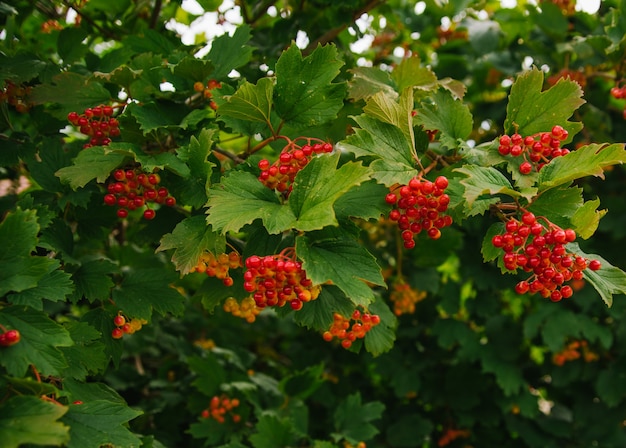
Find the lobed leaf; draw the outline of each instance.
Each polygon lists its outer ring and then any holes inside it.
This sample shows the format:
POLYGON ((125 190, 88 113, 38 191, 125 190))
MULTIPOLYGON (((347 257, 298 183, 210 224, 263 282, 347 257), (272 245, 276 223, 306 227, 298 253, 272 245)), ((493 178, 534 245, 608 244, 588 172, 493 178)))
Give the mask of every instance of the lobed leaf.
POLYGON ((350 443, 355 444, 361 441, 367 441, 373 438, 380 431, 370 422, 380 419, 385 408, 384 404, 378 401, 362 403, 360 391, 350 395, 343 401, 339 405, 335 411, 334 415, 335 429, 333 436, 336 440, 346 439, 350 443))
POLYGON ((225 116, 238 119, 269 124, 271 123, 271 113, 273 104, 274 84, 274 80, 270 78, 260 78, 256 85, 245 81, 232 96, 226 97, 227 101, 219 106, 218 112, 220 117, 225 116))
POLYGON ((455 100, 450 92, 445 90, 440 89, 432 95, 432 102, 422 101, 416 109, 416 115, 414 118, 414 123, 422 125, 425 129, 432 130, 439 130, 441 144, 448 148, 456 148, 461 146, 460 141, 466 140, 469 136, 472 130, 473 121, 471 113, 468 106, 464 104, 459 100, 455 100))
POLYGON ((75 190, 86 185, 86 184, 95 178, 99 183, 103 183, 107 180, 114 169, 123 164, 125 160, 130 158, 134 159, 134 154, 124 145, 119 144, 119 150, 114 143, 108 147, 100 146, 93 147, 82 150, 74 160, 73 165, 59 169, 55 174, 60 178, 62 182, 70 185, 75 190))
POLYGON ((292 227, 298 230, 305 231, 318 230, 330 225, 334 226, 338 225, 333 207, 336 201, 345 193, 352 188, 370 179, 371 172, 369 168, 363 167, 361 163, 348 162, 337 169, 340 153, 332 155, 325 155, 313 158, 297 175, 293 184, 293 189, 290 194, 288 204, 296 219, 292 227))
POLYGON ((2 446, 6 448, 17 448, 27 444, 60 446, 69 442, 69 427, 58 421, 69 409, 65 406, 59 406, 32 396, 13 396, 0 403, 0 437, 2 441, 2 446))
POLYGON ((587 176, 593 176, 604 178, 604 168, 609 166, 626 163, 626 150, 624 144, 615 143, 610 145, 592 144, 584 146, 564 156, 556 158, 541 168, 537 182, 539 191, 543 191, 564 184, 568 184, 574 180, 587 176))

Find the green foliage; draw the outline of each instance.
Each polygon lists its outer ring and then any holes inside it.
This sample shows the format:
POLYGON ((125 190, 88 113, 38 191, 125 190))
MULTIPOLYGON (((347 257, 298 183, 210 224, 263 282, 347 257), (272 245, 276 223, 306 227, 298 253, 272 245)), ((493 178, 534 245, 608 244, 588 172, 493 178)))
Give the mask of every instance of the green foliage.
POLYGON ((0 3, 3 34, 0 46, 0 438, 2 447, 305 447, 326 448, 472 446, 547 447, 626 446, 625 332, 626 258, 624 254, 625 111, 626 71, 626 1, 605 1, 594 15, 572 7, 572 3, 521 3, 508 8, 486 2, 428 2, 423 11, 406 1, 236 1, 202 0, 203 33, 185 28, 202 16, 180 2, 107 0, 0 3), (540 278, 548 264, 570 273, 559 255, 543 256, 538 267, 508 269, 504 253, 533 252, 525 247, 497 247, 494 238, 531 211, 545 230, 572 229, 576 235, 560 248, 589 265, 566 281, 571 297, 516 292, 516 283, 540 278), (503 152, 500 136, 517 134, 534 139, 553 132, 541 154, 503 152), (277 262, 253 275, 252 255, 277 262), (284 306, 256 305, 273 297, 287 297, 284 306), (439 185, 436 189, 416 188, 414 179, 439 185), (521 173, 527 161, 535 163, 529 175, 521 173))

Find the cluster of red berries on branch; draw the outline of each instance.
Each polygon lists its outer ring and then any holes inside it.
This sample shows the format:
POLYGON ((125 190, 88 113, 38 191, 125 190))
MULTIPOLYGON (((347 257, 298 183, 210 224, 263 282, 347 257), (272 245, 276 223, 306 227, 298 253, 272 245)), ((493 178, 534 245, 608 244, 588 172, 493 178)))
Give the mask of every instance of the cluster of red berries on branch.
POLYGON ((204 273, 208 276, 221 279, 225 286, 231 287, 234 282, 229 273, 230 269, 237 269, 243 267, 241 256, 237 252, 233 251, 229 253, 222 253, 215 256, 213 253, 205 251, 199 258, 196 266, 190 270, 194 272, 204 273))
POLYGON ((92 108, 88 108, 81 114, 74 112, 70 112, 67 117, 70 123, 77 128, 81 133, 90 137, 89 142, 83 145, 83 148, 88 148, 94 146, 106 146, 111 143, 111 139, 120 135, 119 122, 113 115, 115 111, 114 106, 104 105, 100 105, 92 108))
POLYGON ((7 80, 4 88, 0 92, 0 103, 5 101, 10 105, 14 107, 17 112, 22 113, 27 113, 33 105, 29 98, 32 90, 32 86, 17 85, 7 80))
POLYGON ((230 398, 225 395, 218 396, 216 395, 211 398, 208 408, 204 409, 201 413, 201 417, 205 419, 213 419, 219 423, 223 424, 226 420, 226 416, 230 416, 231 420, 235 423, 241 422, 241 416, 232 411, 240 405, 239 399, 235 398, 230 398))
POLYGON ((500 249, 504 252, 503 259, 504 267, 510 271, 516 271, 520 268, 532 275, 527 280, 521 281, 516 285, 515 289, 518 294, 536 293, 555 302, 571 297, 574 291, 566 282, 573 280, 581 280, 585 269, 597 270, 601 268, 601 263, 597 260, 590 261, 583 257, 569 252, 566 245, 576 240, 576 233, 571 229, 563 229, 544 218, 537 218, 532 212, 524 212, 520 221, 512 216, 506 221, 504 233, 493 236, 492 241, 493 246, 500 249))
POLYGON ((113 339, 120 339, 126 334, 133 334, 137 331, 141 330, 143 325, 147 324, 147 320, 141 319, 130 319, 126 317, 119 311, 118 314, 113 318, 113 322, 115 327, 112 331, 111 335, 113 339))
POLYGON ((246 297, 239 303, 235 298, 231 297, 226 300, 223 306, 224 311, 233 315, 234 316, 244 319, 249 323, 255 322, 256 318, 261 311, 252 297, 246 297))
POLYGON ((562 127, 556 124, 550 132, 543 132, 530 136, 524 137, 517 133, 500 137, 498 151, 502 156, 523 157, 524 162, 519 165, 519 172, 525 175, 530 174, 533 170, 537 172, 547 163, 553 159, 568 154, 570 151, 566 148, 561 148, 561 143, 568 138, 568 132, 562 127))
POLYGON ((328 153, 332 152, 333 148, 332 144, 325 142, 318 142, 313 144, 310 138, 308 143, 302 146, 297 145, 294 141, 290 141, 283 149, 280 154, 278 159, 273 163, 266 159, 263 159, 258 162, 258 166, 261 171, 259 179, 264 185, 271 189, 275 189, 287 197, 292 189, 292 185, 298 172, 306 166, 315 154, 328 153))
POLYGON ((4 326, 0 325, 0 329, 3 333, 0 333, 0 347, 9 347, 14 345, 18 343, 21 339, 21 335, 19 331, 15 329, 7 330, 4 326))
POLYGON ((389 298, 393 305, 393 311, 396 316, 399 316, 403 314, 413 314, 415 311, 415 305, 426 297, 426 292, 416 290, 403 280, 393 282, 391 286, 391 290, 389 298))
MULTIPOLYGON (((611 96, 619 100, 626 99, 626 84, 621 85, 620 87, 619 84, 611 88, 610 91, 611 96)), ((625 104, 623 111, 623 116, 625 120, 626 118, 626 106, 625 104)))
POLYGON ((396 222, 401 231, 404 247, 410 249, 415 247, 415 236, 424 230, 430 238, 435 240, 441 238, 441 229, 452 224, 452 218, 446 214, 450 200, 449 196, 444 192, 448 185, 448 179, 444 176, 438 176, 434 182, 417 177, 410 180, 408 185, 392 188, 390 193, 386 194, 385 201, 393 207, 389 214, 389 220, 396 222))
POLYGON ((156 215, 156 211, 148 206, 150 203, 157 204, 164 204, 170 207, 176 205, 176 199, 170 195, 166 187, 159 187, 160 179, 159 175, 155 173, 147 174, 139 169, 118 169, 113 172, 113 178, 107 187, 108 192, 104 197, 104 204, 118 207, 117 216, 121 218, 126 218, 129 212, 146 207, 143 213, 143 217, 148 220, 152 220, 156 215))
POLYGON ((245 266, 247 270, 244 273, 244 289, 252 294, 252 298, 259 309, 269 306, 283 307, 287 302, 295 312, 300 310, 304 303, 317 299, 321 290, 321 286, 313 284, 311 280, 307 277, 300 261, 296 260, 293 248, 288 248, 279 254, 260 257, 255 255, 246 259, 245 266))
POLYGON ((220 89, 222 86, 220 82, 211 78, 206 84, 200 81, 195 82, 193 86, 194 90, 195 91, 202 94, 203 99, 209 100, 209 107, 214 110, 218 109, 217 108, 217 104, 212 100, 213 95, 212 91, 215 89, 220 89))
POLYGON ((567 344, 567 346, 560 352, 554 354, 552 358, 553 365, 562 366, 567 362, 573 361, 581 358, 586 362, 592 362, 598 360, 599 358, 598 354, 590 350, 586 340, 573 340, 567 344))
POLYGON ((327 342, 331 342, 335 339, 339 340, 341 344, 345 349, 349 349, 355 340, 364 338, 372 328, 380 323, 380 316, 356 309, 349 318, 335 312, 333 316, 333 321, 329 329, 322 334, 322 338, 327 342))

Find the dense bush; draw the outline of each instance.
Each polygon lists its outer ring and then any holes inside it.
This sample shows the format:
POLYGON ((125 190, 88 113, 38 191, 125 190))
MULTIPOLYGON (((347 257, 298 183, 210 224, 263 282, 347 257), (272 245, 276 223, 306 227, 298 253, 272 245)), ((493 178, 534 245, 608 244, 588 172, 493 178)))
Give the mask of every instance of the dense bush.
POLYGON ((498 2, 317 1, 200 1, 196 4, 157 0, 17 0, 0 4, 1 143, 0 152, 0 438, 2 446, 133 447, 493 447, 626 447, 626 280, 624 174, 626 130, 626 1, 605 1, 591 14, 567 0, 503 6, 498 2))

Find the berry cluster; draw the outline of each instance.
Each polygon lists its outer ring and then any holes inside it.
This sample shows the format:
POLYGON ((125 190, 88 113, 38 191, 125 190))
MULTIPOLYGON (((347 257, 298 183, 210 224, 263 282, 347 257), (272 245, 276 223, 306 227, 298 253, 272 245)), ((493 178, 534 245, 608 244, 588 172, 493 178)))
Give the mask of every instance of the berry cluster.
POLYGON ((522 216, 521 221, 512 217, 507 220, 504 233, 493 236, 492 243, 494 247, 502 249, 504 253, 503 260, 505 268, 510 271, 515 271, 519 268, 532 274, 527 280, 521 281, 516 285, 515 289, 518 294, 537 293, 556 302, 562 299, 571 297, 573 293, 573 288, 565 283, 571 280, 582 280, 584 269, 598 270, 601 266, 600 262, 596 260, 589 261, 583 257, 568 253, 566 244, 575 241, 576 233, 571 229, 564 230, 543 218, 545 225, 540 222, 533 213, 525 212, 522 216))
POLYGON ((510 136, 504 134, 499 140, 498 152, 504 156, 510 155, 514 157, 522 156, 524 160, 519 167, 519 172, 525 175, 530 174, 533 170, 538 171, 547 163, 553 159, 568 154, 569 150, 565 148, 561 148, 561 142, 568 138, 568 132, 562 127, 556 124, 550 132, 542 132, 531 136, 523 137, 517 133, 510 136))
POLYGON ((393 207, 389 214, 389 219, 397 223, 400 230, 405 248, 412 249, 415 245, 414 236, 425 230, 431 239, 439 239, 441 235, 441 229, 452 224, 452 219, 446 212, 450 199, 444 192, 448 185, 448 179, 444 176, 438 176, 434 182, 415 177, 406 185, 394 189, 385 197, 385 201, 393 207))
POLYGON ((540 0, 543 2, 547 2, 552 3, 558 7, 564 15, 569 16, 573 15, 577 11, 575 10, 576 4, 576 0, 540 0))
POLYGON ((113 339, 121 339, 124 334, 132 334, 141 329, 143 325, 147 324, 147 321, 143 319, 129 319, 124 316, 120 311, 114 318, 113 322, 116 327, 112 331, 111 335, 113 339))
POLYGON ((22 113, 27 113, 34 104, 29 100, 29 96, 32 90, 32 86, 17 85, 7 80, 5 87, 0 92, 0 102, 6 101, 10 105, 14 107, 17 112, 22 113))
POLYGON ((562 366, 567 362, 583 358, 585 362, 592 362, 598 360, 599 358, 598 354, 589 349, 587 341, 583 340, 574 340, 569 343, 562 351, 554 354, 552 358, 553 365, 562 366))
MULTIPOLYGON (((610 93, 614 98, 619 100, 624 99, 626 99, 626 84, 625 84, 620 87, 619 85, 616 85, 610 89, 610 93)), ((626 106, 625 104, 623 111, 623 116, 625 120, 626 118, 626 106)))
POLYGON ((239 399, 235 398, 230 398, 224 395, 219 396, 213 396, 210 401, 208 408, 203 410, 201 413, 202 418, 207 419, 211 418, 220 423, 225 423, 225 417, 227 413, 230 414, 230 417, 235 424, 241 421, 241 416, 233 412, 233 409, 240 405, 239 399))
POLYGON ((206 85, 199 81, 194 83, 193 87, 196 92, 202 93, 203 98, 209 101, 209 107, 214 110, 218 109, 217 108, 217 104, 212 100, 213 95, 212 90, 221 88, 222 87, 221 83, 214 79, 210 79, 206 85))
POLYGON ((443 434, 439 439, 437 445, 439 447, 443 447, 448 445, 458 438, 468 438, 471 436, 471 432, 469 430, 465 430, 452 428, 447 428, 443 434))
POLYGON ((54 31, 58 31, 63 30, 63 27, 57 20, 51 19, 46 21, 41 25, 41 32, 45 34, 49 34, 53 32, 54 31))
POLYGON ((547 83, 552 86, 562 79, 569 79, 578 83, 581 88, 584 89, 587 83, 587 79, 585 75, 582 71, 565 68, 547 78, 547 83))
POLYGON ((331 342, 335 338, 341 341, 341 345, 346 349, 350 348, 355 340, 364 338, 365 336, 372 328, 380 323, 380 318, 378 315, 362 312, 357 308, 349 318, 345 317, 338 313, 334 313, 333 317, 333 321, 329 329, 322 334, 323 339, 327 342, 331 342))
POLYGON ((422 291, 418 291, 413 288, 407 283, 403 281, 397 281, 392 284, 392 289, 390 295, 390 300, 393 305, 393 311, 396 316, 399 316, 403 314, 411 314, 415 312, 415 305, 426 297, 426 292, 422 291))
POLYGON ((294 249, 290 248, 280 254, 261 257, 254 255, 246 259, 245 266, 247 270, 244 273, 244 289, 252 294, 252 298, 259 309, 268 306, 282 307, 288 302, 293 310, 299 311, 304 303, 317 299, 321 289, 319 285, 314 286, 312 282, 306 275, 301 263, 287 254, 294 249))
POLYGON ((164 204, 168 206, 174 206, 176 202, 175 198, 170 195, 166 187, 157 187, 160 182, 160 178, 158 174, 147 174, 138 169, 118 169, 113 172, 113 179, 107 186, 108 193, 104 197, 104 204, 111 206, 118 206, 117 215, 121 218, 126 218, 130 211, 147 207, 143 213, 143 217, 148 220, 154 219, 156 215, 156 211, 148 206, 149 203, 164 204))
POLYGON ((248 296, 239 303, 236 299, 231 297, 226 300, 223 306, 223 310, 235 316, 245 319, 249 323, 255 322, 257 316, 261 311, 252 297, 248 296))
POLYGON ((20 341, 21 337, 20 333, 17 329, 7 330, 2 326, 0 326, 2 331, 0 334, 0 347, 8 347, 16 344, 20 341))
POLYGON ((261 171, 258 179, 267 187, 278 191, 287 197, 292 189, 292 184, 298 172, 304 168, 309 162, 314 154, 327 153, 332 152, 333 146, 329 143, 316 143, 312 145, 306 144, 301 147, 291 141, 282 151, 278 159, 272 165, 266 158, 259 161, 258 166, 261 171))
POLYGON ((200 257, 196 266, 192 268, 191 272, 205 273, 207 276, 214 277, 221 279, 225 286, 232 286, 234 282, 232 278, 229 274, 229 270, 243 267, 242 261, 240 255, 234 251, 227 254, 226 253, 222 253, 216 256, 210 252, 204 252, 200 257))
POLYGON ((81 115, 76 112, 70 112, 67 117, 70 123, 78 128, 81 133, 90 137, 89 142, 83 145, 83 148, 88 148, 94 146, 106 146, 111 142, 111 138, 118 137, 120 134, 119 123, 117 119, 113 117, 114 109, 112 106, 104 105, 100 105, 92 108, 87 108, 81 115))

